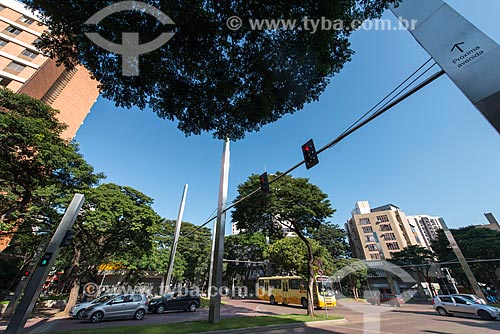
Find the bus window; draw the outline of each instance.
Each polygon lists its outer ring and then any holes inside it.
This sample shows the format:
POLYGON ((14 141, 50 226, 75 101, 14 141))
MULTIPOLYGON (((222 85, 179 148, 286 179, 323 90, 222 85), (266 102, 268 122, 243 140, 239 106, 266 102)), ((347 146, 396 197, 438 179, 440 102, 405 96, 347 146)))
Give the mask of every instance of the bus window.
POLYGON ((289 288, 293 290, 298 290, 299 288, 299 280, 297 279, 293 279, 289 280, 289 288))

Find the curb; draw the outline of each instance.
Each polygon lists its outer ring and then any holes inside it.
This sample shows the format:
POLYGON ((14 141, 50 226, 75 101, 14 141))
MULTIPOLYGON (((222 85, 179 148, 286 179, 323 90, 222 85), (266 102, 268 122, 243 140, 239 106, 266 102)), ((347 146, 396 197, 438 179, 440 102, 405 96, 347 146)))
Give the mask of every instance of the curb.
POLYGON ((212 331, 200 332, 194 332, 190 334, 214 334, 249 333, 266 332, 275 330, 279 330, 295 328, 300 327, 307 327, 307 324, 319 324, 317 325, 326 324, 330 324, 348 321, 344 318, 340 319, 315 321, 305 322, 300 322, 277 325, 259 326, 243 328, 223 330, 212 331))

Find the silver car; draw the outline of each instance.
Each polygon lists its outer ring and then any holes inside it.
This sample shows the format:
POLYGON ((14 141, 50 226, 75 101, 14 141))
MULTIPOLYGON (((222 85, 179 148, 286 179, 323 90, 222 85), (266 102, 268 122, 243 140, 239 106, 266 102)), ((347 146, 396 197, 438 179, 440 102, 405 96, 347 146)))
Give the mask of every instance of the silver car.
POLYGON ((104 319, 129 318, 133 318, 137 320, 142 320, 147 312, 148 306, 148 301, 146 295, 142 294, 129 294, 125 295, 119 295, 104 303, 92 305, 85 309, 83 316, 83 319, 87 319, 94 323, 97 323, 104 319))
POLYGON ((484 320, 491 320, 495 319, 500 316, 500 309, 490 306, 473 302, 473 301, 460 296, 444 295, 439 295, 434 298, 432 303, 434 308, 439 314, 443 316, 457 314, 471 315, 475 315, 480 317, 484 320))
POLYGON ((99 297, 89 302, 79 303, 72 307, 69 313, 71 317, 79 319, 83 319, 83 314, 86 308, 90 307, 92 305, 103 303, 104 303, 117 296, 114 294, 108 294, 99 297))

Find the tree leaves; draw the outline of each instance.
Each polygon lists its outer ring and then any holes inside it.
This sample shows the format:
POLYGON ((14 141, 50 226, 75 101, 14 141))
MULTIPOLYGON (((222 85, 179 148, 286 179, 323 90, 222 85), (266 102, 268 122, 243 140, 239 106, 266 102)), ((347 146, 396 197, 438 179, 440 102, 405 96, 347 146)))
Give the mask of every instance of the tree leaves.
POLYGON ((249 19, 288 19, 300 22, 305 17, 312 19, 344 20, 346 28, 354 21, 379 17, 393 0, 339 0, 303 1, 295 0, 287 2, 235 0, 227 2, 195 0, 191 1, 149 0, 143 1, 160 9, 175 21, 175 26, 162 26, 151 16, 138 12, 125 12, 109 16, 96 26, 84 25, 87 19, 114 1, 86 1, 24 0, 23 2, 47 15, 43 22, 49 27, 50 34, 44 34, 41 46, 47 52, 67 64, 82 63, 100 82, 103 95, 124 107, 137 106, 141 108, 151 107, 160 118, 177 121, 178 128, 187 135, 210 132, 217 138, 242 139, 246 132, 259 130, 262 126, 302 109, 305 104, 318 100, 333 76, 340 71, 353 54, 348 40, 351 30, 319 30, 314 34, 303 29, 250 30, 249 19), (122 77, 121 57, 98 47, 85 36, 84 32, 97 32, 110 41, 120 43, 124 31, 141 32, 141 43, 154 40, 162 32, 176 32, 174 38, 158 50, 140 57, 140 77, 122 77), (226 27, 226 19, 237 14, 245 24, 236 32, 226 27))

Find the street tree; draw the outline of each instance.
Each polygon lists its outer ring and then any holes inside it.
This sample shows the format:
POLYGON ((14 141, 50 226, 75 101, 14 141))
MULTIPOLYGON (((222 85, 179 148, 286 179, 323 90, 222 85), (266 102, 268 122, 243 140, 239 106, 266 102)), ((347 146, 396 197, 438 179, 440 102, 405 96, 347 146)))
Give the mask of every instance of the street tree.
POLYGON ((359 291, 362 286, 366 281, 369 273, 369 269, 365 262, 358 259, 352 258, 338 258, 334 260, 334 272, 333 276, 342 287, 344 289, 351 292, 354 298, 357 299, 360 297, 359 291))
MULTIPOLYGON (((244 230, 248 233, 262 232, 275 238, 284 237, 283 229, 285 228, 294 233, 307 246, 308 298, 308 315, 314 315, 313 295, 314 271, 314 252, 310 241, 306 236, 316 230, 334 213, 327 195, 321 189, 304 178, 296 178, 278 173, 270 177, 281 177, 277 181, 271 184, 271 189, 269 193, 259 192, 249 200, 238 203, 232 213, 232 220, 236 222, 239 229, 244 230)), ((258 175, 252 175, 243 183, 238 186, 238 192, 237 201, 259 187, 260 180, 258 175)))
MULTIPOLYGON (((92 166, 86 162, 79 152, 76 143, 64 141, 60 136, 66 125, 58 123, 57 116, 58 111, 41 102, 26 95, 14 93, 6 89, 0 89, 0 238, 11 239, 4 253, 23 260, 15 263, 9 262, 21 273, 32 272, 51 235, 59 222, 68 197, 96 185, 104 175, 95 172, 92 166)), ((29 279, 20 280, 22 275, 10 276, 11 284, 1 288, 10 290, 17 285, 6 315, 12 313, 29 279)))
POLYGON ((275 121, 286 115, 302 109, 305 104, 318 100, 333 76, 351 59, 354 52, 350 47, 349 38, 354 28, 367 19, 378 18, 389 5, 400 0, 371 0, 269 1, 234 0, 225 2, 215 1, 200 1, 143 0, 166 13, 176 24, 163 26, 156 18, 142 11, 127 11, 110 15, 95 25, 86 24, 87 20, 105 7, 118 1, 44 0, 21 0, 32 8, 46 14, 42 20, 50 33, 43 34, 40 46, 48 54, 69 66, 79 63, 84 65, 100 83, 103 96, 124 107, 137 106, 142 109, 149 107, 161 118, 177 122, 179 129, 188 135, 208 131, 218 138, 241 139, 247 131, 257 131, 264 125, 275 121), (153 42, 162 32, 172 32, 176 35, 159 49, 140 56, 139 76, 122 76, 122 55, 117 55, 94 44, 84 33, 96 32, 112 43, 122 44, 122 32, 141 32, 140 43, 153 42), (252 28, 251 20, 273 19, 296 21, 296 29, 252 28), (336 29, 318 29, 312 34, 311 24, 303 25, 305 19, 321 22, 322 18, 334 23, 342 19, 342 25, 336 24, 336 29), (228 18, 238 14, 243 24, 240 29, 230 29, 228 18))
POLYGON ((80 286, 80 279, 84 276, 95 281, 100 264, 115 263, 130 270, 135 270, 139 268, 144 254, 152 249, 154 232, 158 230, 157 226, 161 221, 160 217, 151 207, 153 200, 139 191, 130 187, 108 183, 85 191, 85 201, 82 212, 79 216, 74 226, 76 233, 71 246, 65 253, 65 257, 68 261, 66 266, 64 279, 67 286, 71 288, 69 299, 65 311, 67 313, 76 302, 80 286))
POLYGON ((51 228, 51 221, 47 218, 51 213, 54 217, 58 217, 59 204, 70 193, 93 186, 104 176, 94 173, 93 167, 87 163, 78 152, 77 144, 64 141, 60 136, 66 125, 59 123, 56 117, 58 111, 40 101, 23 94, 16 94, 6 89, 0 89, 0 229, 3 233, 24 232, 32 234, 33 225, 46 230, 51 228))
MULTIPOLYGON (((278 275, 298 275, 307 280, 309 275, 308 262, 308 250, 306 245, 300 238, 294 237, 287 237, 278 240, 268 246, 265 252, 266 257, 274 268, 274 272, 278 275)), ((313 269, 316 274, 320 268, 323 270, 324 275, 332 275, 335 267, 335 262, 326 248, 314 240, 309 240, 313 252, 314 260, 313 269)))
POLYGON ((231 260, 240 260, 241 262, 227 262, 225 269, 225 277, 232 278, 240 277, 243 285, 248 286, 251 271, 263 266, 258 266, 258 264, 254 263, 242 262, 244 261, 255 261, 257 262, 265 260, 264 253, 267 247, 266 238, 262 233, 242 233, 225 237, 224 246, 224 258, 231 260))
POLYGON ((431 267, 435 262, 435 254, 429 249, 415 245, 410 245, 398 252, 392 253, 392 258, 388 261, 400 266, 404 266, 404 270, 411 270, 417 274, 418 288, 422 296, 426 295, 422 288, 420 282, 424 280, 429 288, 431 285, 431 280, 430 273, 431 267))
POLYGON ((347 242, 347 236, 346 231, 342 229, 336 224, 330 223, 326 223, 320 225, 318 229, 313 230, 309 237, 319 242, 319 244, 327 248, 329 252, 332 257, 337 258, 341 257, 343 258, 350 257, 351 253, 349 244, 347 242))
MULTIPOLYGON (((500 291, 500 282, 496 272, 500 267, 500 261, 497 260, 500 258, 500 232, 494 230, 470 226, 465 228, 453 229, 451 231, 466 260, 492 260, 494 261, 469 263, 470 267, 478 281, 488 283, 494 287, 496 291, 500 291)), ((435 252, 440 262, 453 261, 457 260, 456 256, 451 247, 447 238, 442 230, 439 230, 437 239, 432 242, 432 248, 435 252)), ((453 275, 463 284, 468 285, 468 281, 461 267, 457 265, 450 265, 453 269, 453 275)))

